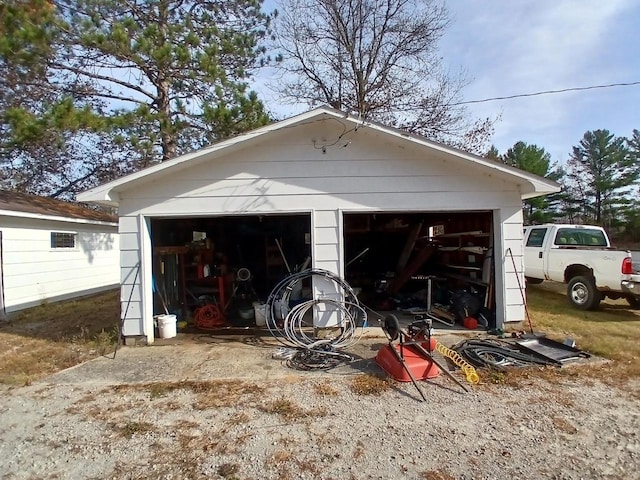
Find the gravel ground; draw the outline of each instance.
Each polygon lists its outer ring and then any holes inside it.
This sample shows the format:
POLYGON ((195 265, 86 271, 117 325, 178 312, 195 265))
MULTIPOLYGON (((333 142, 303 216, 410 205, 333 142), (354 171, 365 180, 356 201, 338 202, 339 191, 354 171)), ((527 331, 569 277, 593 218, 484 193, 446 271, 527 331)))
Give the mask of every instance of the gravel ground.
POLYGON ((237 479, 510 479, 514 478, 549 479, 640 479, 640 413, 637 380, 621 389, 573 375, 559 376, 550 381, 531 375, 516 387, 482 384, 465 393, 445 375, 421 384, 428 400, 423 403, 412 384, 394 383, 378 396, 353 392, 353 384, 367 372, 380 372, 371 360, 382 341, 369 338, 358 345, 358 361, 327 373, 293 371, 272 358, 272 345, 221 340, 152 347, 125 347, 113 359, 103 357, 25 387, 0 391, 0 478, 119 479, 159 478, 176 479, 218 478, 237 479))

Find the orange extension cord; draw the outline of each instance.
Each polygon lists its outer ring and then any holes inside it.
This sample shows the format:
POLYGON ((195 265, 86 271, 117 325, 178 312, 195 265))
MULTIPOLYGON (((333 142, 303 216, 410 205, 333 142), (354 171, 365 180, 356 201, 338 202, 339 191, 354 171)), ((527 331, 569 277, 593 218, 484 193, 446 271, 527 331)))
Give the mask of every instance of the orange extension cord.
POLYGON ((217 305, 211 304, 207 304, 197 309, 194 314, 194 324, 201 329, 211 329, 226 325, 226 320, 223 314, 217 305))

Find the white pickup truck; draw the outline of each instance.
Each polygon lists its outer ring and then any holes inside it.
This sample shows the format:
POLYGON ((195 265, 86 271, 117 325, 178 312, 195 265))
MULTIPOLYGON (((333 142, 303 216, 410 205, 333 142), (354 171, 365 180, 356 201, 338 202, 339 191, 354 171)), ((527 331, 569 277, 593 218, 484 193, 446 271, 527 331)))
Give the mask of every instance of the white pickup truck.
POLYGON ((596 309, 603 298, 608 297, 613 299, 626 298, 632 308, 640 309, 640 265, 634 266, 631 252, 613 249, 604 229, 597 226, 557 224, 546 224, 524 227, 524 252, 525 274, 527 282, 534 284, 549 280, 568 284, 567 295, 572 304, 579 309, 588 310, 596 309))

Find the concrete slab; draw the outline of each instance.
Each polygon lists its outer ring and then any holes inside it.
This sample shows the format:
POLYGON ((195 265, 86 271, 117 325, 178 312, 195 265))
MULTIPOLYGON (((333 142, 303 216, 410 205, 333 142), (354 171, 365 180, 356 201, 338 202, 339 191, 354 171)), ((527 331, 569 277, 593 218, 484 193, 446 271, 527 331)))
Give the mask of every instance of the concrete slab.
MULTIPOLYGON (((60 384, 106 385, 187 380, 206 380, 232 378, 260 381, 291 376, 354 375, 366 372, 382 372, 374 361, 377 351, 388 342, 380 329, 370 328, 359 342, 343 351, 354 357, 354 361, 327 371, 301 371, 287 367, 283 360, 272 358, 274 353, 283 345, 271 336, 239 335, 180 334, 176 338, 158 341, 150 346, 122 347, 115 353, 107 355, 47 377, 39 383, 60 384)), ((439 341, 449 346, 463 338, 461 335, 438 336, 439 341)))

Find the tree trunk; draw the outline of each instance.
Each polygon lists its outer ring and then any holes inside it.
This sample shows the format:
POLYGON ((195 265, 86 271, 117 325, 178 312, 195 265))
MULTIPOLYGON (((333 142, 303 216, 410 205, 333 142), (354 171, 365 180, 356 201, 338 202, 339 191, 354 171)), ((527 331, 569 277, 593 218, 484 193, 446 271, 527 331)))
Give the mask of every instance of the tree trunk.
POLYGON ((176 141, 173 132, 171 121, 171 114, 169 94, 169 83, 166 79, 159 82, 158 89, 158 105, 159 121, 163 162, 176 156, 176 141))
MULTIPOLYGON (((176 148, 176 141, 171 120, 170 89, 170 84, 161 65, 159 65, 157 81, 157 102, 162 152, 162 162, 175 157, 177 153, 176 148)), ((169 11, 167 2, 161 2, 159 6, 159 19, 160 41, 158 47, 162 48, 167 40, 167 33, 169 18, 169 11)))

